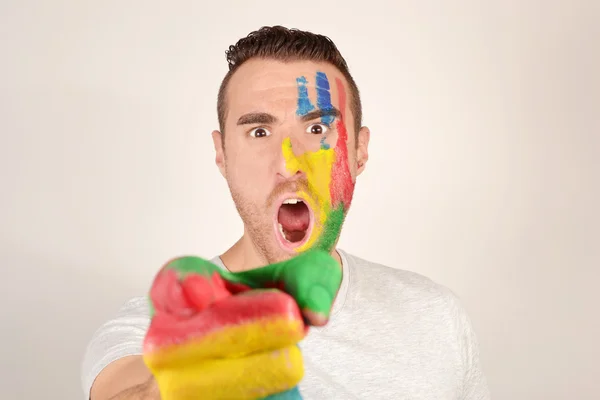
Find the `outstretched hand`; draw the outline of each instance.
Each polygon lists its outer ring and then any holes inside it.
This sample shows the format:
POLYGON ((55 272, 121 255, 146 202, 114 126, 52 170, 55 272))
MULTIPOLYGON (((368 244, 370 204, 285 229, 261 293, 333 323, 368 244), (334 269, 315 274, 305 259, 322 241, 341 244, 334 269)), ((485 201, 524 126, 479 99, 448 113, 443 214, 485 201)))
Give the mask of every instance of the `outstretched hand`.
POLYGON ((341 284, 342 270, 330 254, 319 250, 312 250, 285 261, 247 271, 234 273, 227 271, 204 259, 197 257, 182 257, 169 261, 158 273, 150 290, 151 312, 151 323, 144 341, 144 360, 154 375, 163 400, 201 399, 301 399, 297 386, 304 374, 301 352, 297 344, 304 338, 310 325, 321 326, 327 324, 333 302, 341 284))

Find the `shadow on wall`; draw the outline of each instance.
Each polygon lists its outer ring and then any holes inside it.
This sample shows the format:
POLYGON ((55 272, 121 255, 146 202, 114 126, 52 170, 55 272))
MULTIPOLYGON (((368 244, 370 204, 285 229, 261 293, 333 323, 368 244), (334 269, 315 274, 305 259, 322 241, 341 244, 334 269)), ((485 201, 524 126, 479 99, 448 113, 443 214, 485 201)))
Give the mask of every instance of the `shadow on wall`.
POLYGON ((87 259, 76 262, 56 258, 21 249, 20 251, 4 251, 2 264, 7 266, 12 275, 4 277, 0 284, 0 298, 2 302, 2 323, 5 328, 0 334, 3 364, 1 372, 3 398, 12 399, 47 398, 75 399, 83 397, 80 381, 80 367, 85 348, 94 331, 107 319, 114 315, 120 306, 133 292, 134 284, 98 274, 102 269, 86 265, 87 259), (106 293, 106 288, 110 288, 110 293, 106 293))

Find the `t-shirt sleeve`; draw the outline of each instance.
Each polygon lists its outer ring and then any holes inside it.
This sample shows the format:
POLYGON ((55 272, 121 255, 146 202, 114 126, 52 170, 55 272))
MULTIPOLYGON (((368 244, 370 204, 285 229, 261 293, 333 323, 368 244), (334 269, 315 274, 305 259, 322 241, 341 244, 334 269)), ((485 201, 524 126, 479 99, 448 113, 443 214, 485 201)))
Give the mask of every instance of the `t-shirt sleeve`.
POLYGON ((490 400, 491 396, 485 375, 483 371, 480 358, 479 343, 470 318, 468 314, 457 298, 455 298, 455 306, 457 317, 457 321, 459 341, 459 345, 461 352, 463 371, 463 387, 461 400, 490 400))
POLYGON ((142 355, 143 341, 150 322, 148 300, 144 296, 128 300, 118 311, 114 318, 104 323, 93 335, 85 351, 82 364, 81 377, 82 386, 85 394, 85 399, 89 399, 91 387, 98 374, 108 365, 118 359, 132 355, 142 355))

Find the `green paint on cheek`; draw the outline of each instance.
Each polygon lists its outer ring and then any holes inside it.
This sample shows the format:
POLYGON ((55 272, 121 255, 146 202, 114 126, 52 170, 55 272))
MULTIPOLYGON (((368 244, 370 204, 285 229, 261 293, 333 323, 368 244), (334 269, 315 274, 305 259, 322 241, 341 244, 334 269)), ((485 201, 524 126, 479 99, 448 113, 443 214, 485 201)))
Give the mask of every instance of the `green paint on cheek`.
POLYGON ((315 247, 328 252, 332 251, 332 250, 339 235, 345 216, 344 204, 340 203, 335 209, 333 209, 328 213, 323 231, 315 247))

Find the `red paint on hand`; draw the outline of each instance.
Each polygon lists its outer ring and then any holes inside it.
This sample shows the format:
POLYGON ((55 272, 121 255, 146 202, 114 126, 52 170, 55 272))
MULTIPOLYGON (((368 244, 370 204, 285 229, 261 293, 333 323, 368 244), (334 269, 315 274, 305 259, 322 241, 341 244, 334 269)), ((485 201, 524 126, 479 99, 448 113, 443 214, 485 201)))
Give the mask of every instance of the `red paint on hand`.
MULTIPOLYGON (((225 281, 217 271, 210 276, 192 273, 185 275, 180 281, 176 270, 164 268, 156 277, 150 292, 151 299, 155 307, 155 313, 144 343, 145 351, 152 351, 159 348, 200 338, 205 335, 228 326, 239 325, 275 318, 302 321, 302 316, 294 299, 283 291, 268 289, 257 289, 251 290, 245 285, 225 281)), ((303 327, 305 334, 307 329, 303 327)))
POLYGON ((184 294, 187 299, 194 307, 198 311, 202 311, 213 303, 223 299, 231 295, 231 294, 225 287, 223 280, 219 274, 215 272, 210 279, 200 275, 192 274, 187 275, 181 283, 181 286, 184 294))

